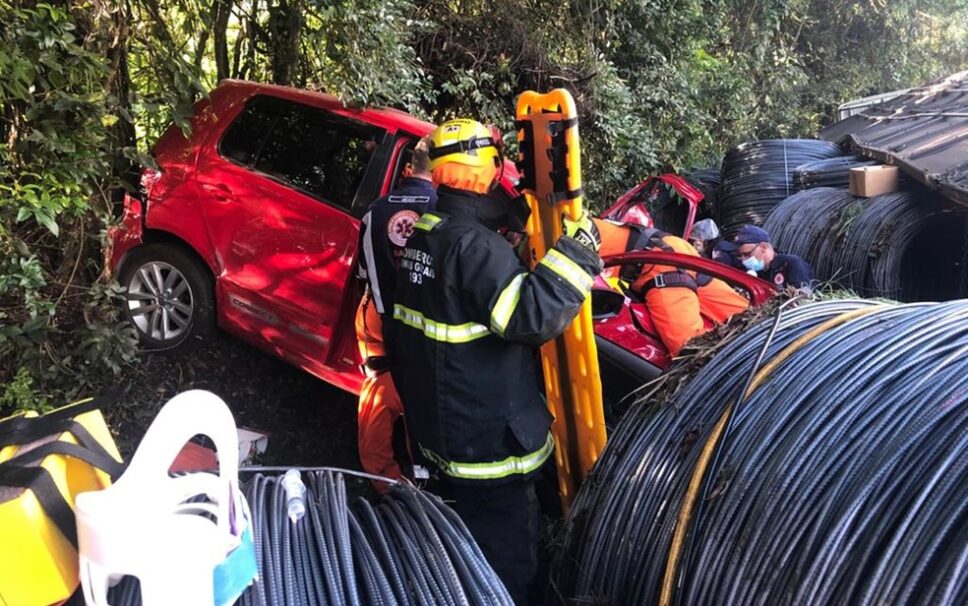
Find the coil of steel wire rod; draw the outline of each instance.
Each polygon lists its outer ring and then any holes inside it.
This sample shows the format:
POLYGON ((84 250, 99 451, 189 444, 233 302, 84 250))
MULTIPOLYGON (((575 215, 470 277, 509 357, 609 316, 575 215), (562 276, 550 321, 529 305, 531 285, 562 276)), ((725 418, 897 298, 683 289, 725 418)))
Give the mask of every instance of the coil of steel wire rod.
POLYGON ((858 200, 846 190, 831 188, 815 188, 799 192, 784 200, 771 211, 763 225, 764 229, 770 234, 772 244, 777 251, 797 255, 808 261, 814 269, 816 275, 823 281, 836 280, 845 276, 838 276, 834 262, 837 252, 842 244, 841 222, 843 217, 849 216, 848 209, 855 205, 859 211, 863 202, 858 200))
POLYGON ((512 604, 509 596, 460 519, 436 497, 402 485, 393 486, 376 506, 361 498, 350 506, 341 474, 326 471, 307 474, 306 516, 294 523, 287 516, 285 497, 279 478, 256 475, 248 484, 247 494, 253 513, 257 552, 260 565, 260 581, 243 596, 242 605, 361 604, 512 604))
POLYGON ((716 218, 719 204, 719 191, 721 183, 721 173, 719 167, 709 167, 711 168, 698 169, 691 172, 684 177, 690 184, 703 193, 704 197, 699 209, 697 216, 697 220, 705 218, 716 218))
POLYGON ((801 191, 774 207, 764 224, 777 250, 799 255, 811 263, 818 278, 867 296, 891 298, 904 301, 947 300, 968 295, 968 210, 946 202, 925 189, 912 187, 908 190, 865 199, 854 197, 842 189, 820 188, 801 191))
POLYGON ((778 203, 794 193, 793 172, 796 167, 811 161, 833 158, 842 155, 838 145, 825 141, 804 139, 778 139, 746 142, 728 151, 723 161, 718 222, 726 237, 732 237, 741 226, 747 224, 761 225, 772 208, 778 203))
POLYGON ((878 165, 876 161, 856 155, 847 155, 839 157, 808 162, 795 168, 793 177, 795 190, 800 191, 817 187, 848 188, 851 168, 878 165))
POLYGON ((968 604, 968 302, 892 305, 855 301, 835 301, 806 305, 782 313, 777 320, 760 323, 725 346, 670 403, 635 407, 614 432, 594 471, 578 493, 562 537, 562 549, 555 563, 552 585, 563 603, 651 604, 849 604, 968 604))
POLYGON ((947 300, 968 295, 968 210, 945 201, 932 193, 919 188, 868 198, 846 209, 848 216, 843 219, 843 235, 829 247, 833 255, 831 269, 846 286, 865 296, 890 298, 905 301, 947 300))
MULTIPOLYGON (((246 495, 253 517, 253 536, 260 578, 236 602, 242 606, 365 605, 513 605, 510 596, 457 515, 438 498, 408 486, 394 484, 376 505, 361 497, 350 505, 342 473, 328 470, 302 473, 306 488, 303 516, 295 521, 289 518, 288 500, 282 476, 254 475, 246 484, 246 495)), ((136 579, 126 579, 110 591, 112 606, 139 606, 141 602, 136 579)))

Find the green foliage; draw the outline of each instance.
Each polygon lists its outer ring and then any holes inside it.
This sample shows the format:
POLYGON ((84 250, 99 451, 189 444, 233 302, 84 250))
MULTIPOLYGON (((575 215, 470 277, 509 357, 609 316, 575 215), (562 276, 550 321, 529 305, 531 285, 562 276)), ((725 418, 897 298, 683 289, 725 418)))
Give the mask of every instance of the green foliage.
MULTIPOLYGON (((44 315, 52 313, 53 305, 41 295, 42 290, 46 285, 45 272, 38 258, 33 255, 29 257, 10 256, 0 261, 0 298, 9 301, 22 301, 23 309, 31 319, 44 315)), ((0 308, 0 322, 9 314, 0 308)))
POLYGON ((24 368, 20 368, 12 380, 4 388, 0 396, 0 410, 9 410, 15 413, 29 411, 43 413, 53 408, 47 400, 35 393, 33 376, 24 368))
POLYGON ((435 95, 427 113, 436 118, 465 113, 508 125, 515 92, 528 88, 543 90, 562 85, 572 91, 580 105, 586 190, 593 205, 604 206, 642 178, 668 167, 680 170, 717 163, 727 148, 751 138, 810 136, 833 117, 837 105, 860 96, 916 85, 968 66, 968 6, 955 0, 899 0, 895 2, 846 3, 833 0, 769 0, 753 3, 740 0, 652 0, 645 2, 552 3, 499 0, 492 2, 427 2, 423 12, 435 26, 417 38, 418 57, 433 80, 435 95))
POLYGON ((0 0, 0 18, 4 25, 0 50, 0 89, 2 93, 4 123, 0 130, 4 144, 0 146, 0 192, 4 193, 0 210, 7 228, 9 215, 13 214, 17 224, 31 218, 57 236, 57 217, 65 212, 83 213, 93 180, 105 173, 107 160, 106 131, 103 122, 108 106, 106 94, 98 84, 106 74, 103 60, 79 43, 75 24, 67 11, 41 2, 30 8, 17 7, 4 0, 0 0))
POLYGON ((194 63, 186 51, 191 47, 191 39, 180 37, 193 31, 199 19, 191 10, 192 2, 176 3, 140 0, 130 3, 131 14, 126 14, 120 6, 114 9, 114 18, 123 20, 127 36, 127 46, 116 51, 119 56, 123 51, 128 67, 128 74, 118 73, 116 77, 129 79, 132 85, 127 99, 120 100, 117 118, 131 123, 137 128, 140 150, 128 149, 128 154, 143 163, 150 162, 147 152, 150 147, 172 123, 188 134, 194 103, 207 92, 202 80, 202 67, 194 63))
POLYGON ((334 92, 350 105, 396 105, 418 113, 422 103, 429 99, 430 87, 412 46, 407 43, 410 36, 428 28, 429 24, 414 17, 415 7, 409 2, 402 0, 340 0, 315 7, 312 3, 306 7, 304 37, 306 67, 310 75, 305 81, 308 86, 334 92))
POLYGON ((100 241, 84 229, 106 215, 106 202, 101 193, 111 184, 112 130, 120 100, 109 96, 105 85, 111 73, 97 32, 90 30, 91 22, 77 19, 71 11, 59 5, 0 0, 0 187, 0 385, 0 407, 38 410, 103 384, 133 353, 129 330, 121 331, 106 321, 117 320, 117 304, 108 305, 88 284, 97 276, 100 241))
MULTIPOLYGON (((62 404, 82 396, 97 392, 116 382, 118 378, 136 359, 137 337, 132 326, 121 320, 119 311, 123 300, 118 285, 103 286, 96 284, 84 290, 85 302, 69 312, 78 316, 62 326, 54 322, 55 314, 51 312, 30 317, 22 322, 0 324, 0 358, 11 363, 11 377, 7 377, 8 393, 0 399, 0 410, 7 406, 17 408, 36 409, 49 403, 62 404)), ((59 307, 61 313, 68 310, 59 307)))
MULTIPOLYGON (((112 192, 121 186, 133 189, 138 165, 151 165, 150 148, 171 123, 187 132, 194 104, 222 78, 238 78, 329 91, 349 105, 390 104, 434 121, 459 115, 497 123, 514 154, 514 96, 525 89, 569 88, 579 104, 585 189, 589 203, 600 209, 643 178, 660 170, 715 165, 727 148, 749 138, 812 135, 833 117, 837 105, 853 98, 913 86, 968 67, 968 7, 963 0, 872 0, 864 3, 835 0, 663 0, 576 2, 541 0, 161 0, 36 2, 32 0, 0 0, 0 385, 0 408, 41 408, 113 381, 134 359, 133 331, 119 322, 116 286, 109 286, 102 275, 101 240, 112 215, 112 192)), ((851 217, 845 216, 840 229, 849 229, 851 217)))

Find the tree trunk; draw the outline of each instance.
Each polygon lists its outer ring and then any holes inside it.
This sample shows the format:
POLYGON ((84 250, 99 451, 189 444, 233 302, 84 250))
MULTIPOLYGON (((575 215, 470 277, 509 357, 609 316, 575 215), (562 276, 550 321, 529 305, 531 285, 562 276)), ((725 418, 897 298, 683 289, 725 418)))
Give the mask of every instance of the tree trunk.
POLYGON ((269 7, 269 49, 272 83, 291 86, 298 60, 299 38, 303 23, 301 9, 298 0, 279 0, 277 5, 269 7))
POLYGON ((215 55, 217 75, 217 79, 220 80, 230 77, 230 67, 227 38, 227 29, 230 16, 233 8, 231 0, 214 0, 213 36, 215 48, 215 55))
POLYGON ((126 188, 133 191, 138 188, 139 169, 125 154, 125 148, 136 148, 136 135, 134 125, 130 118, 132 114, 130 99, 130 78, 127 49, 129 32, 128 15, 121 4, 114 10, 112 30, 107 38, 111 42, 106 50, 109 72, 106 88, 114 106, 111 110, 119 117, 111 129, 112 145, 112 180, 121 187, 112 187, 111 194, 112 209, 116 213, 120 210, 126 188))
POLYGON ((240 78, 240 67, 242 51, 242 46, 244 39, 244 32, 240 29, 235 41, 232 56, 231 78, 240 78))

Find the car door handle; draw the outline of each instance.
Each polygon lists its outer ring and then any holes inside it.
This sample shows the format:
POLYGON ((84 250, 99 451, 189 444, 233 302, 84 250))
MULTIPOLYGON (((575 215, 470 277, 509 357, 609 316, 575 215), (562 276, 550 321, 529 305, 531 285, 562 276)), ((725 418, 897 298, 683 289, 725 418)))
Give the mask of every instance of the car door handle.
POLYGON ((204 183, 200 186, 205 192, 220 201, 228 202, 229 201, 235 201, 236 199, 229 187, 224 184, 218 183, 216 184, 204 183))

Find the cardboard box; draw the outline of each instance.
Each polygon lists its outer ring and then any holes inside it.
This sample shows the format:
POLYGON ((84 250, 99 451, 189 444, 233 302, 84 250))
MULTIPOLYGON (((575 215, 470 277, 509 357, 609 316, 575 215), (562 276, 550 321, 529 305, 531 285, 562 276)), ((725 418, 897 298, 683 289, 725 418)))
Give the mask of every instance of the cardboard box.
POLYGON ((852 194, 863 197, 869 197, 897 191, 898 187, 898 170, 897 166, 877 165, 851 168, 849 178, 849 189, 852 194))

